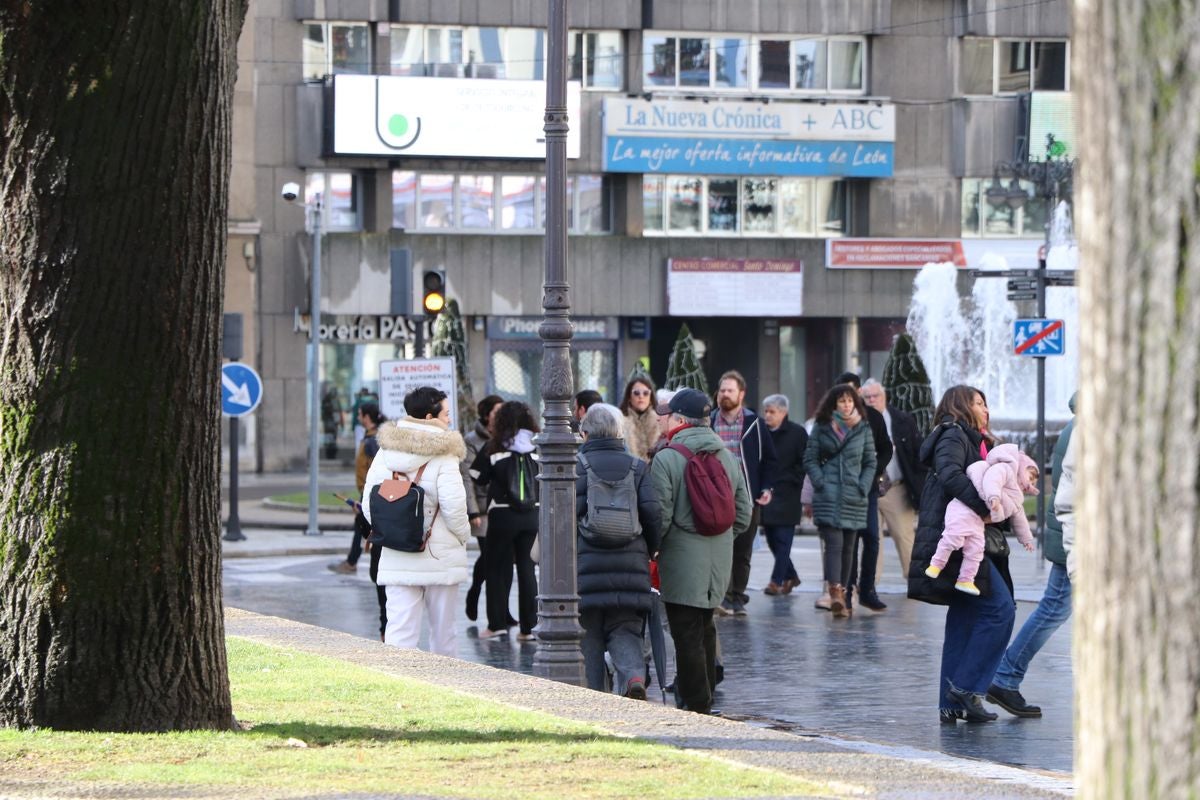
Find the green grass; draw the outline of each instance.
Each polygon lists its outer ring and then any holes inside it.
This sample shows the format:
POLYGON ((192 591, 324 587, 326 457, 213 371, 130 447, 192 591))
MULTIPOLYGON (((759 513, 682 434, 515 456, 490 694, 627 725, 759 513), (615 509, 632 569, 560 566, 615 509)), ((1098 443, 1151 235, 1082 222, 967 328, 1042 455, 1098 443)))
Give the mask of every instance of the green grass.
MULTIPOLYGON (((335 506, 340 507, 344 506, 344 502, 333 495, 335 491, 343 496, 358 500, 358 492, 353 488, 338 488, 327 490, 319 490, 318 495, 318 506, 335 506)), ((300 506, 307 507, 310 494, 306 491, 296 492, 272 496, 268 499, 277 502, 289 503, 300 506)))
POLYGON ((228 645, 233 703, 242 731, 133 734, 0 730, 0 777, 125 784, 148 788, 170 786, 266 795, 374 793, 479 798, 662 798, 832 795, 835 790, 775 772, 743 767, 662 745, 609 735, 591 726, 533 712, 521 711, 415 681, 390 677, 334 660, 268 647, 230 637, 228 645))

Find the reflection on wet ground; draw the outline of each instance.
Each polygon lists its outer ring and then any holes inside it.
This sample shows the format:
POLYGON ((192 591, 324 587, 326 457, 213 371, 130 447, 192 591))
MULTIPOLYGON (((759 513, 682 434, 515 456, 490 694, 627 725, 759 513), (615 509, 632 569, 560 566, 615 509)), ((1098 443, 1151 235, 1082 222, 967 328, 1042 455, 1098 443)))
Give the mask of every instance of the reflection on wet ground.
MULTIPOLYGON (((1022 689, 1027 699, 1044 707, 1043 719, 1015 719, 1001 711, 998 722, 980 725, 940 725, 935 701, 945 609, 903 599, 894 552, 884 543, 889 560, 880 589, 889 608, 878 615, 859 608, 851 620, 838 620, 812 607, 819 581, 815 539, 799 538, 793 556, 804 582, 801 590, 779 599, 760 594, 769 576, 771 556, 766 551, 755 551, 748 616, 717 621, 727 678, 718 688, 717 706, 730 715, 767 718, 814 731, 1040 769, 1068 772, 1072 769, 1073 684, 1070 662, 1070 623, 1054 635, 1034 661, 1022 689)), ((333 559, 310 556, 227 560, 225 564, 225 604, 371 638, 378 638, 378 610, 364 562, 356 576, 335 575, 324 568, 333 559)), ((458 649, 461 659, 531 674, 536 644, 476 639, 476 626, 460 615, 458 649)), ((1035 587, 1044 579, 1030 556, 1017 554, 1018 586, 1035 587)), ((1017 628, 1035 606, 1030 602, 1018 603, 1017 628)), ((651 701, 661 698, 657 685, 650 690, 651 701)), ((1018 591, 1018 596, 1037 597, 1037 591, 1018 591)))

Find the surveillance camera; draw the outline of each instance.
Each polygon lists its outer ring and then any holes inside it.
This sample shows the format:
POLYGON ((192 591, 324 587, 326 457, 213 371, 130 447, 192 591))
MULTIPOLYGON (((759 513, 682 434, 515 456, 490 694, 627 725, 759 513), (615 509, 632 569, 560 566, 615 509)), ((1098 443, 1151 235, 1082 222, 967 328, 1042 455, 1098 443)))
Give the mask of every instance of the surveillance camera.
POLYGON ((281 191, 281 195, 284 200, 290 203, 295 201, 299 194, 300 189, 298 183, 292 182, 288 182, 283 185, 281 191))

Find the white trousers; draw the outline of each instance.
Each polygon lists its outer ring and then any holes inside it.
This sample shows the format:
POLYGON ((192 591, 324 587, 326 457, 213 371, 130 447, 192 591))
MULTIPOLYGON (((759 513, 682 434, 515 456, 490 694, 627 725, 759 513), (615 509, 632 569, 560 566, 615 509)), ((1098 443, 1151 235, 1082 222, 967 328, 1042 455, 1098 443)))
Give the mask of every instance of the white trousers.
POLYGON ((435 654, 457 657, 455 617, 459 585, 453 584, 420 586, 398 585, 386 585, 386 601, 387 622, 385 630, 385 641, 387 645, 403 648, 417 648, 422 626, 423 613, 428 612, 430 629, 429 650, 435 654))

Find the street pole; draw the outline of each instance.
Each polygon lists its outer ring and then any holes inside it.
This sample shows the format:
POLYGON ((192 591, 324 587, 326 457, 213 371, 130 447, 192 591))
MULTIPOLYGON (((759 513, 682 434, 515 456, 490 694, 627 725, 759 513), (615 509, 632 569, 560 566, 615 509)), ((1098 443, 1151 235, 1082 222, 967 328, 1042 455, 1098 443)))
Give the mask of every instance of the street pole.
POLYGON ((539 330, 544 346, 540 389, 544 408, 544 426, 536 441, 540 454, 540 574, 538 642, 533 664, 536 676, 581 686, 585 683, 581 647, 582 630, 579 624, 576 561, 575 481, 576 477, 576 439, 570 428, 573 387, 571 360, 570 286, 566 281, 566 151, 569 126, 566 101, 567 47, 566 0, 549 0, 548 23, 547 100, 544 129, 546 137, 547 204, 545 246, 544 319, 539 330))
POLYGON ((225 534, 222 540, 229 541, 241 541, 247 538, 243 533, 240 526, 238 485, 239 481, 238 467, 239 435, 239 418, 235 416, 229 416, 229 423, 229 510, 225 534))
POLYGON ((310 386, 309 499, 307 528, 304 535, 321 535, 318 522, 318 506, 319 440, 321 401, 319 376, 320 352, 321 258, 322 243, 321 214, 322 202, 319 196, 307 207, 312 220, 312 262, 310 310, 310 329, 308 363, 308 378, 310 386))

